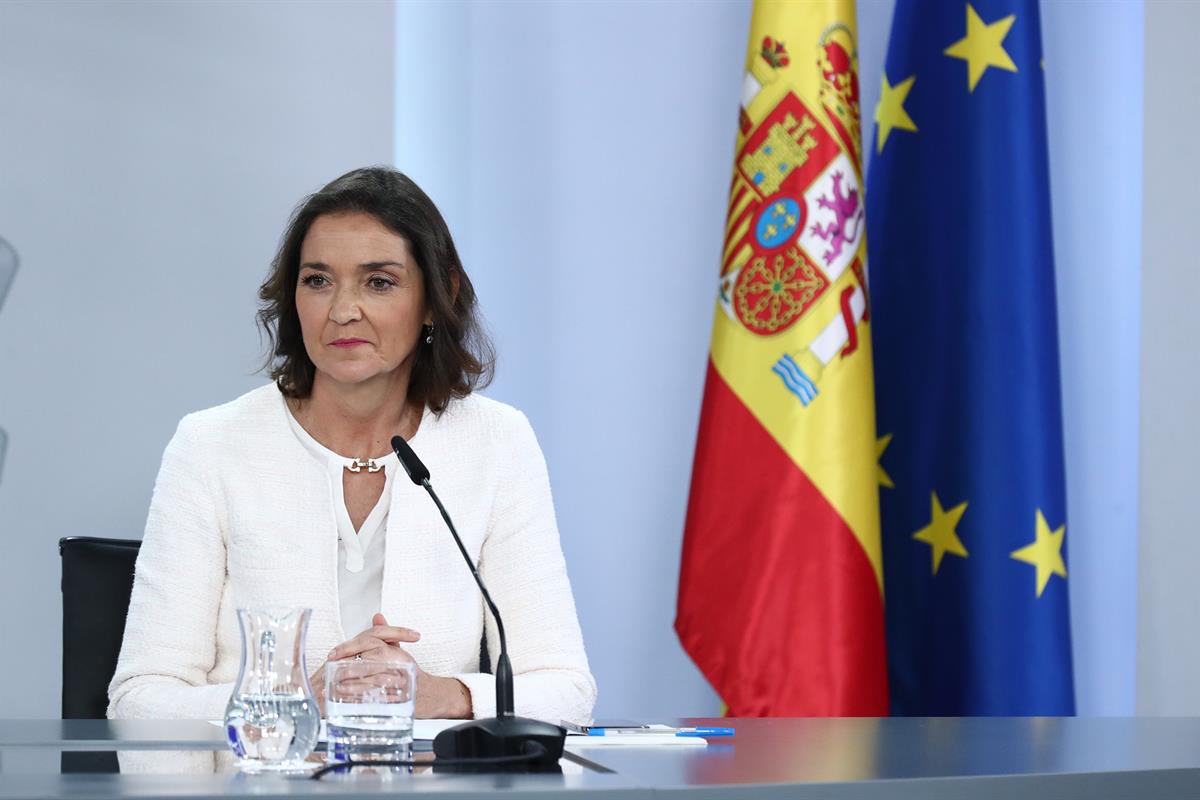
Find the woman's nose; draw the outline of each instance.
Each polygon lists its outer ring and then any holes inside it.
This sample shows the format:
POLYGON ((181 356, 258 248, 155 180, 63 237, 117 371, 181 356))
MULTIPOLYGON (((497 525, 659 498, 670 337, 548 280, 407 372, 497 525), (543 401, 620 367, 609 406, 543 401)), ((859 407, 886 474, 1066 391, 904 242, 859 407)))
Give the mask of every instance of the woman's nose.
POLYGON ((351 290, 341 289, 336 292, 330 311, 330 319, 339 324, 346 324, 361 319, 361 309, 357 293, 351 290))

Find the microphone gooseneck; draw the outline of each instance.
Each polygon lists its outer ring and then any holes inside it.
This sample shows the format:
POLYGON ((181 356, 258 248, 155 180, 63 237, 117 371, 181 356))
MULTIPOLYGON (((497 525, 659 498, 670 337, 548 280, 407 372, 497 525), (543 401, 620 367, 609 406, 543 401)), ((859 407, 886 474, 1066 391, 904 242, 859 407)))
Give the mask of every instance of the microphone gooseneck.
POLYGON ((394 436, 390 442, 401 464, 413 483, 425 489, 435 503, 475 581, 496 623, 500 644, 500 649, 496 665, 496 707, 498 716, 511 717, 515 712, 512 668, 508 653, 506 634, 501 616, 473 561, 467 551, 447 511, 431 485, 429 470, 402 437, 394 436))
POLYGON ((442 731, 434 738, 434 770, 490 769, 549 772, 561 772, 558 762, 562 755, 566 732, 563 728, 543 721, 516 716, 514 709, 514 683, 504 626, 500 614, 445 508, 431 485, 429 471, 402 437, 396 436, 390 441, 404 469, 413 483, 424 488, 433 500, 469 568, 496 623, 500 642, 500 651, 496 664, 496 717, 472 720, 442 731))

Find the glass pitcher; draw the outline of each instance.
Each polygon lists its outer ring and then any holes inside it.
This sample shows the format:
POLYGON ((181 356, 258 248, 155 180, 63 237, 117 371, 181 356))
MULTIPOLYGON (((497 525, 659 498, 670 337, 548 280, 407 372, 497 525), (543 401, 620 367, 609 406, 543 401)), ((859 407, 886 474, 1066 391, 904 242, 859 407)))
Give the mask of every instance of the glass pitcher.
POLYGON ((311 609, 276 610, 270 609, 237 609, 243 642, 240 671, 225 712, 225 727, 229 744, 239 761, 240 768, 249 772, 299 770, 311 766, 304 761, 317 745, 320 722, 319 710, 307 674, 305 654, 305 640, 311 609))

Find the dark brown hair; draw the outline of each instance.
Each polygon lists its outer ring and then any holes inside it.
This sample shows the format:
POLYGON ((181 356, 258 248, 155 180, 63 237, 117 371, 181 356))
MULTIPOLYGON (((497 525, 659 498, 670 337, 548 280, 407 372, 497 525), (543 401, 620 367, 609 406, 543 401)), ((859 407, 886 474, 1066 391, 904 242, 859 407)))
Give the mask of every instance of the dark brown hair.
POLYGON ((368 213, 408 242, 424 280, 424 298, 435 324, 432 344, 420 338, 407 399, 442 414, 451 399, 461 397, 491 382, 495 351, 479 322, 474 288, 464 270, 445 221, 431 199, 405 174, 383 166, 352 170, 301 201, 293 213, 267 277, 259 291, 261 305, 257 317, 271 344, 265 367, 284 395, 303 399, 310 395, 316 370, 305 349, 295 302, 301 247, 312 223, 322 215, 346 212, 368 213), (457 275, 457 294, 453 287, 457 275))

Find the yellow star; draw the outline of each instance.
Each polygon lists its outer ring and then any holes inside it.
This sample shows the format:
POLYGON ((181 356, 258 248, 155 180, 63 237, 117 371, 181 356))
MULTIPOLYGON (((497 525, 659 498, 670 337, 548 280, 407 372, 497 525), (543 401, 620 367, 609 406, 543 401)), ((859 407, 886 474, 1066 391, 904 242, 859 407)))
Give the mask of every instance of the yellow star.
POLYGON ((944 55, 967 60, 969 91, 973 91, 988 67, 996 67, 1017 73, 1017 67, 1003 47, 1003 41, 1015 21, 1015 14, 986 25, 968 2, 967 7, 967 35, 944 50, 944 55))
MULTIPOLYGON (((887 488, 894 488, 894 483, 888 474, 884 469, 881 463, 877 463, 877 469, 878 483, 887 488)), ((876 449, 877 462, 880 461, 892 438, 893 434, 889 433, 877 440, 876 449)))
POLYGON ((913 535, 914 539, 931 545, 932 571, 935 576, 946 552, 965 558, 969 555, 956 533, 955 528, 965 512, 968 504, 964 502, 947 511, 943 510, 936 492, 931 492, 931 523, 913 535))
POLYGON ((1062 554, 1063 539, 1065 534, 1065 524, 1052 532, 1040 509, 1036 511, 1036 530, 1034 542, 1011 553, 1012 558, 1036 566, 1037 596, 1041 596, 1053 573, 1067 579, 1067 573, 1062 554))
POLYGON ((881 153, 889 135, 894 128, 914 132, 918 130, 914 122, 908 114, 903 105, 915 81, 915 75, 909 77, 895 86, 890 86, 885 72, 882 82, 880 99, 875 112, 875 121, 877 125, 877 152, 881 153))

